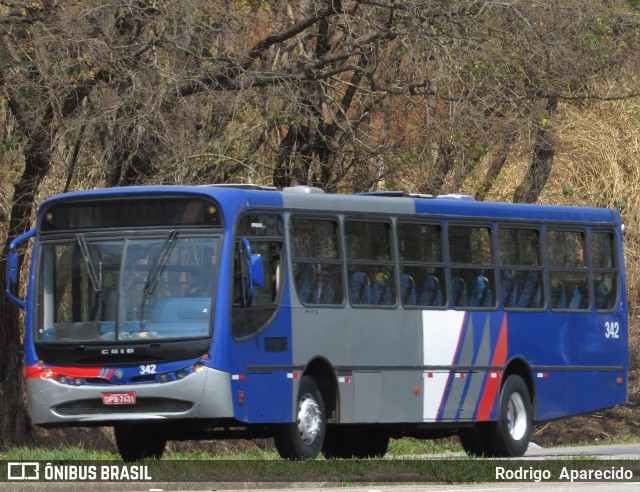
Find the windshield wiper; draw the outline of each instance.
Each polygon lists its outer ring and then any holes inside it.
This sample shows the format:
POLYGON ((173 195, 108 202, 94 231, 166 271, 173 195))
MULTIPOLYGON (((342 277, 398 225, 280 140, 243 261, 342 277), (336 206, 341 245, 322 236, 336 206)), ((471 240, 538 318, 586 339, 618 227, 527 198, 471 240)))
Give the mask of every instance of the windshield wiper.
POLYGON ((159 275, 168 260, 177 233, 175 230, 171 230, 163 245, 158 257, 149 270, 143 289, 143 298, 141 303, 140 316, 140 326, 144 326, 144 318, 147 304, 149 299, 153 293, 159 281, 159 275))
POLYGON ((95 307, 97 312, 93 312, 92 320, 99 320, 101 313, 103 297, 102 278, 102 262, 99 263, 99 274, 96 273, 95 268, 91 259, 89 249, 83 234, 76 234, 76 238, 83 258, 92 287, 94 291, 98 296, 98 301, 95 307))

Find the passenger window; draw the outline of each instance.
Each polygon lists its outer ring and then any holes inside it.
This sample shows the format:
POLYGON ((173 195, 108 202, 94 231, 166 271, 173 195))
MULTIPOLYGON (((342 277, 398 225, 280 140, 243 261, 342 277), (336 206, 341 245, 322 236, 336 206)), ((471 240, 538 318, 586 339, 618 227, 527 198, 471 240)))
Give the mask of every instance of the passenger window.
POLYGON ((452 225, 448 228, 449 250, 451 265, 451 280, 450 293, 453 306, 457 308, 489 308, 494 307, 496 302, 495 295, 495 269, 493 263, 491 240, 491 229, 487 227, 465 226, 452 225))
POLYGON ((348 295, 351 305, 396 305, 395 271, 393 260, 391 244, 391 224, 387 222, 377 221, 347 220, 345 224, 345 234, 348 280, 348 295))
POLYGON ((543 270, 540 252, 540 238, 538 230, 521 228, 507 228, 501 227, 498 232, 499 248, 499 259, 500 299, 502 306, 506 309, 538 309, 544 307, 543 270))
POLYGON ((339 253, 338 224, 337 220, 332 220, 296 217, 291 219, 291 239, 293 270, 294 281, 299 300, 304 304, 321 304, 334 305, 343 303, 343 292, 342 261, 339 253))
POLYGON ((584 310, 590 308, 590 293, 585 252, 585 232, 574 231, 547 230, 546 235, 548 264, 549 262, 549 288, 550 302, 552 309, 565 310, 584 310))
POLYGON ((400 222, 397 227, 400 265, 400 300, 404 306, 441 307, 446 305, 447 299, 446 278, 442 250, 442 228, 440 224, 411 223, 400 222))
POLYGON ((601 311, 605 311, 612 310, 617 302, 619 289, 619 274, 618 276, 615 248, 615 236, 610 232, 591 232, 591 255, 593 274, 593 290, 596 310, 601 311))
POLYGON ((244 338, 254 335, 264 327, 275 313, 277 309, 277 302, 283 284, 281 280, 283 274, 281 266, 282 238, 282 220, 279 214, 262 214, 246 214, 239 220, 236 230, 236 239, 246 237, 251 245, 253 254, 260 254, 263 264, 264 282, 262 287, 255 287, 253 301, 250 306, 243 306, 239 299, 239 295, 242 274, 238 257, 234 259, 233 282, 231 286, 232 310, 232 333, 235 338, 244 338))

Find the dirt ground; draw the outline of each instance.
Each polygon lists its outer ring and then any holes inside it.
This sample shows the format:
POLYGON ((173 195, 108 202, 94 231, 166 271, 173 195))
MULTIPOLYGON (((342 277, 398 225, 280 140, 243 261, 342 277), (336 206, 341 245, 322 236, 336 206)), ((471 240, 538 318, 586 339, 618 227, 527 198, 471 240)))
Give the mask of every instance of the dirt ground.
POLYGON ((640 441, 640 405, 636 403, 609 410, 537 424, 533 432, 532 442, 544 447, 572 444, 586 442, 609 441, 615 439, 626 439, 640 441))

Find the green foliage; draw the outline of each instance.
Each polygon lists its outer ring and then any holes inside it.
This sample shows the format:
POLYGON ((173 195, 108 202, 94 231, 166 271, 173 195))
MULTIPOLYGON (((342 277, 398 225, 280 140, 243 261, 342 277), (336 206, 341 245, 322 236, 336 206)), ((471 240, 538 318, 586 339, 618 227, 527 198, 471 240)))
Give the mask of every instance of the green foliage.
POLYGON ((640 0, 626 0, 626 2, 625 2, 628 6, 631 9, 635 11, 640 12, 640 0))
POLYGON ((399 440, 393 439, 390 442, 388 452, 389 456, 427 455, 439 455, 447 453, 457 453, 463 451, 461 446, 457 440, 431 440, 427 439, 421 440, 410 438, 404 438, 399 440))
POLYGON ((69 447, 63 446, 55 449, 24 447, 12 448, 0 453, 0 460, 21 461, 42 461, 63 460, 67 461, 86 460, 92 460, 96 461, 103 460, 116 460, 120 459, 118 454, 91 450, 80 447, 69 447))

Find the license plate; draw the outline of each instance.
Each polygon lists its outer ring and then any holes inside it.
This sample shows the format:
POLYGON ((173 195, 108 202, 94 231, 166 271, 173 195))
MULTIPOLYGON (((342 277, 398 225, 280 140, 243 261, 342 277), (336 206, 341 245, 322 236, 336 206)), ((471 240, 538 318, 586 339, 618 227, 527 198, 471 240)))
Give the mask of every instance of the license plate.
POLYGON ((136 404, 136 396, 135 392, 125 392, 121 393, 102 393, 102 401, 104 405, 131 405, 136 404))

